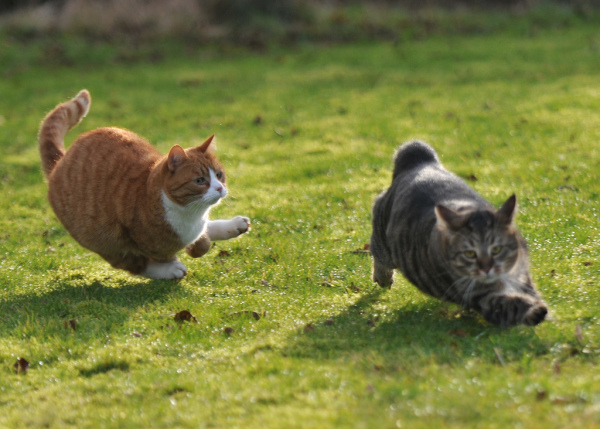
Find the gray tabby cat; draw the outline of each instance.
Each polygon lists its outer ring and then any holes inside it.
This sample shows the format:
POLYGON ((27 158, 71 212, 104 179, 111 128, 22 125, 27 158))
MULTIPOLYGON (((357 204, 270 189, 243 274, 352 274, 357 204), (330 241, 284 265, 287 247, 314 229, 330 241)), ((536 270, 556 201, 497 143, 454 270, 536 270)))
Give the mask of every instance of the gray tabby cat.
POLYGON ((396 152, 392 186, 376 199, 373 209, 373 229, 370 248, 374 261, 374 281, 383 287, 390 287, 393 282, 393 269, 400 269, 404 276, 422 291, 439 299, 450 301, 478 312, 489 322, 504 326, 521 324, 535 325, 543 321, 547 313, 547 308, 536 291, 529 273, 527 244, 517 230, 514 220, 516 212, 516 196, 512 196, 497 210, 463 181, 442 166, 434 149, 419 140, 403 144, 396 152))

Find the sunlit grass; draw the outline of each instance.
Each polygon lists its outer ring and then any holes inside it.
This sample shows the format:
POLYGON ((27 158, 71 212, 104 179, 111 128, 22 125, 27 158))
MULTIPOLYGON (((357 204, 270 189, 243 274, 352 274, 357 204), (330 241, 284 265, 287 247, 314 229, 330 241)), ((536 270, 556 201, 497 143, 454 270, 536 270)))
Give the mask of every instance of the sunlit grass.
POLYGON ((66 41, 72 64, 63 67, 5 38, 3 47, 24 50, 24 59, 12 58, 0 72, 0 178, 1 184, 0 228, 0 427, 481 427, 599 427, 598 356, 600 349, 598 186, 600 126, 600 34, 595 26, 584 26, 523 37, 515 35, 435 38, 418 42, 327 47, 307 46, 260 55, 189 49, 153 63, 124 63, 112 56, 110 48, 97 46, 84 53, 66 41), (107 124, 137 131, 164 152, 173 144, 193 145, 215 132, 228 177, 231 196, 212 212, 215 218, 243 214, 252 218, 253 231, 237 240, 219 243, 204 257, 195 261, 181 254, 190 274, 182 282, 148 281, 115 270, 73 241, 58 222, 47 201, 35 140, 40 118, 57 103, 75 95, 82 87, 90 90, 93 100, 89 116, 67 137, 107 124), (371 260, 362 250, 370 237, 370 207, 375 196, 390 183, 392 153, 402 141, 419 137, 434 145, 448 168, 466 178, 472 186, 496 205, 515 191, 520 205, 519 226, 531 246, 532 274, 551 311, 551 319, 534 328, 498 329, 459 309, 424 296, 399 276, 389 292, 371 283, 371 260), (177 323, 173 316, 188 309, 199 323, 177 323), (30 361, 27 374, 17 374, 13 366, 20 356, 30 361))

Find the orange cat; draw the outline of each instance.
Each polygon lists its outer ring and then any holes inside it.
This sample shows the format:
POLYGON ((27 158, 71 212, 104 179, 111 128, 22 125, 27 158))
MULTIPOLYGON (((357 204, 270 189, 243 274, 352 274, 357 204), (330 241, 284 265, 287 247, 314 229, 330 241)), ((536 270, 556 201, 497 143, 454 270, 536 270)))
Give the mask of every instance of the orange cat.
POLYGON ((152 279, 180 279, 186 275, 188 269, 176 258, 176 253, 185 247, 191 257, 200 257, 210 248, 210 240, 225 240, 236 237, 248 231, 250 222, 247 217, 238 216, 232 219, 209 221, 208 213, 227 193, 223 168, 215 156, 215 144, 212 135, 201 146, 184 150, 178 145, 173 146, 167 156, 162 155, 144 139, 129 131, 116 128, 101 128, 82 134, 66 153, 63 140, 66 133, 88 113, 91 101, 89 92, 83 89, 74 99, 59 105, 47 115, 42 123, 38 138, 43 169, 49 183, 49 200, 57 216, 68 231, 81 245, 97 253, 115 267, 152 279))

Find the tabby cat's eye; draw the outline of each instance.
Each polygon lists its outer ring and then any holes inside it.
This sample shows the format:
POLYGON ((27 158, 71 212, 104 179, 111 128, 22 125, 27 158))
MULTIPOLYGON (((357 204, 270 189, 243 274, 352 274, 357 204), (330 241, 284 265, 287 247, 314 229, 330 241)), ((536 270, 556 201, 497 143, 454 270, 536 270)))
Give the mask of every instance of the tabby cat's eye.
POLYGON ((469 251, 465 251, 464 254, 466 257, 472 259, 476 257, 476 252, 471 250, 467 250, 469 251))
POLYGON ((218 171, 216 174, 217 179, 221 180, 223 175, 221 171, 218 171))
POLYGON ((494 246, 493 248, 492 246, 491 253, 495 255, 496 255, 500 253, 502 249, 502 246, 494 246))
POLYGON ((194 182, 198 185, 203 185, 207 183, 206 179, 202 177, 199 177, 194 180, 194 182))

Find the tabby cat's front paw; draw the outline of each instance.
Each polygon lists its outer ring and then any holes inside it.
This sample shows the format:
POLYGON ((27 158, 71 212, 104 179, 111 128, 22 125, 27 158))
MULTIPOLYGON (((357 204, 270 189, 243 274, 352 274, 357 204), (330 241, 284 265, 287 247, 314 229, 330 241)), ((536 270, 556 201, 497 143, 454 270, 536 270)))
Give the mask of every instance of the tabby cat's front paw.
POLYGON ((508 296, 498 295, 490 299, 488 309, 483 309, 482 314, 485 319, 492 323, 503 326, 514 326, 519 324, 523 324, 532 326, 540 323, 544 320, 548 310, 546 306, 539 300, 527 295, 508 296))
POLYGON ((545 318, 548 312, 546 305, 540 303, 539 305, 531 307, 527 312, 524 317, 522 322, 523 324, 533 326, 538 324, 545 320, 545 318))
POLYGON ((380 286, 384 288, 390 288, 394 281, 393 278, 393 270, 383 266, 376 261, 374 261, 373 280, 380 286))

